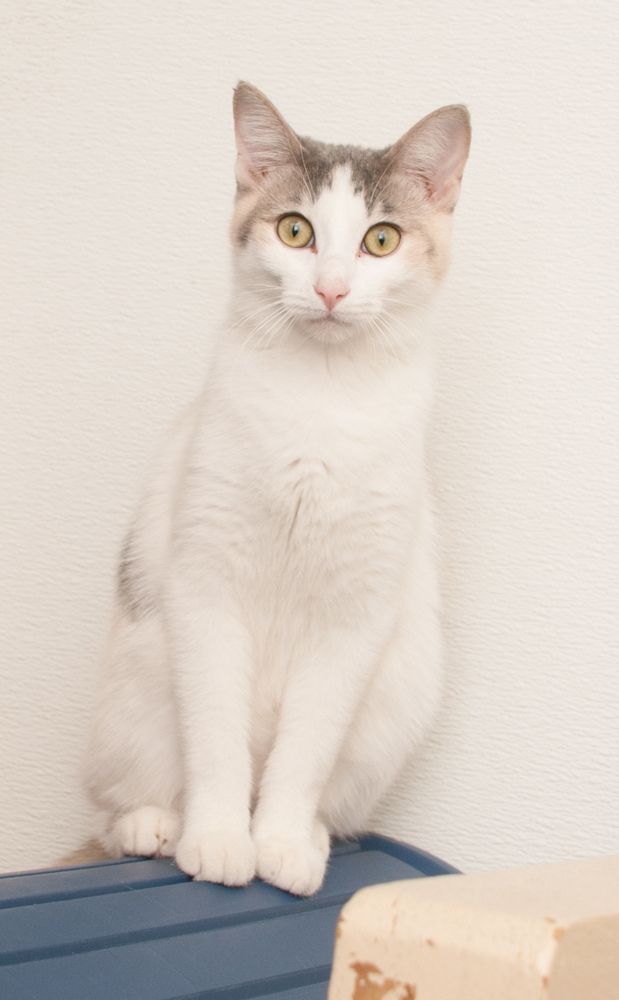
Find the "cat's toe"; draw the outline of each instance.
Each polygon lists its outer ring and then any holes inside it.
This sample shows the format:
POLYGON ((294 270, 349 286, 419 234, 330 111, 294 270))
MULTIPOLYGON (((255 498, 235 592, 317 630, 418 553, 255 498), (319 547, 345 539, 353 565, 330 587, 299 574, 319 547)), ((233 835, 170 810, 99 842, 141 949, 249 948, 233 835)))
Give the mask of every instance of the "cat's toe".
POLYGON ((110 836, 117 848, 116 853, 140 856, 173 856, 180 831, 180 822, 177 815, 159 807, 147 806, 122 815, 115 822, 110 836))
POLYGON ((196 879, 220 883, 230 886, 243 886, 250 882, 255 873, 255 848, 249 834, 229 831, 206 831, 190 828, 184 832, 176 851, 176 862, 182 870, 196 879))
POLYGON ((256 843, 257 856, 256 871, 260 878, 279 888, 300 896, 311 896, 321 887, 324 877, 328 852, 328 834, 325 840, 322 836, 317 844, 317 838, 277 837, 257 838, 256 843))

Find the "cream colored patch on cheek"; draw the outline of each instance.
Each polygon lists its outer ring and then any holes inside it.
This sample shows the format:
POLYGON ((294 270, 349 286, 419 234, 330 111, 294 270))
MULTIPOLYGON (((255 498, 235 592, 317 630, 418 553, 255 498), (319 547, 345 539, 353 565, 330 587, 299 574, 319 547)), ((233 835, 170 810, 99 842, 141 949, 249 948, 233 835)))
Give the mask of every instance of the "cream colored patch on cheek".
POLYGON ((449 262, 449 250, 451 233, 453 226, 453 216, 448 213, 437 213, 428 220, 427 227, 428 233, 432 241, 434 251, 431 256, 432 273, 436 280, 442 279, 447 269, 449 262))
POLYGON ((268 247, 275 246, 279 248, 291 250, 295 253, 295 248, 287 248, 279 238, 276 227, 276 221, 261 219, 256 222, 252 232, 254 242, 264 247, 268 247))
POLYGON ((449 237, 451 216, 447 216, 449 229, 444 224, 442 220, 437 217, 425 219, 423 225, 416 229, 414 225, 406 232, 399 250, 404 256, 411 271, 423 272, 437 282, 443 277, 449 262, 449 237))
POLYGON ((398 252, 402 253, 405 259, 407 266, 413 274, 421 271, 435 277, 435 269, 434 262, 435 254, 432 247, 429 248, 427 239, 424 234, 414 231, 405 235, 398 252))
POLYGON ((255 210, 259 200, 259 196, 257 192, 249 192, 236 200, 235 206, 230 229, 230 238, 235 245, 240 239, 247 221, 255 210))

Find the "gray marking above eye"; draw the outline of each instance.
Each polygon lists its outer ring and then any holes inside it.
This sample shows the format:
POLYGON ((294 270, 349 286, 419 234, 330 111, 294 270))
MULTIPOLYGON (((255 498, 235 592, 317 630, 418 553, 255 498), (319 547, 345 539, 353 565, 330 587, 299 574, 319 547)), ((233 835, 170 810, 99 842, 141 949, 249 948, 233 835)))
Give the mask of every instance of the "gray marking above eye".
POLYGON ((310 186, 315 198, 331 181, 334 170, 338 167, 346 166, 350 168, 354 192, 363 194, 367 208, 371 209, 379 198, 382 180, 386 175, 386 166, 384 156, 388 149, 379 150, 365 149, 356 146, 332 145, 304 137, 300 137, 303 153, 301 168, 310 186))

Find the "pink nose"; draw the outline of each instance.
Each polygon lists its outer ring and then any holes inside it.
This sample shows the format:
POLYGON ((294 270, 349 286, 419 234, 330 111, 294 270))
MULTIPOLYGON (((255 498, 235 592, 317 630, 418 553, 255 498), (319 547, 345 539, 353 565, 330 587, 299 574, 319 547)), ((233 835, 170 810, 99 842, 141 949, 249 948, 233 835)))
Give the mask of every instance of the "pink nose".
POLYGON ((343 280, 339 279, 333 280, 327 280, 319 279, 314 288, 319 297, 323 300, 329 312, 333 310, 337 303, 347 295, 350 290, 343 280))

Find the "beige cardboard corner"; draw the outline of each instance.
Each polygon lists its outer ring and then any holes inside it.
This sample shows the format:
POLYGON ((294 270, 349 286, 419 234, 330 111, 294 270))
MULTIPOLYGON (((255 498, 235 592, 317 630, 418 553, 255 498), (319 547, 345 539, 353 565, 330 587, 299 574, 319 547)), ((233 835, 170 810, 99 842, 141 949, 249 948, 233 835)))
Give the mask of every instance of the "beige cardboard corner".
POLYGON ((343 909, 337 929, 334 961, 328 1000, 619 1000, 619 856, 468 875, 452 875, 373 886, 359 891, 343 909))

